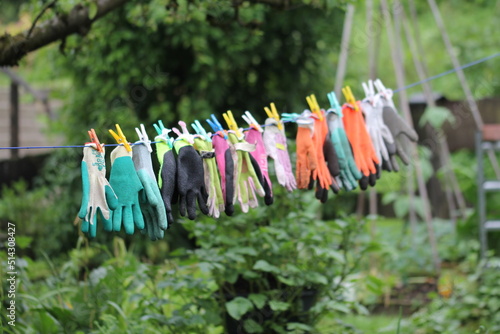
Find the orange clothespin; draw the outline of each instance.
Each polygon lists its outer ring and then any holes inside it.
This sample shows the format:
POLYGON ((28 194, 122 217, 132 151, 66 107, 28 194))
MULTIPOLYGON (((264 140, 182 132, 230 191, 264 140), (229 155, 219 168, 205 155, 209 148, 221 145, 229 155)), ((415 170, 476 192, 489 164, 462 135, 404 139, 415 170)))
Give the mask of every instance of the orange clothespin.
POLYGON ((126 148, 127 152, 131 152, 133 150, 132 149, 118 124, 115 124, 118 134, 114 131, 111 129, 109 129, 110 134, 112 135, 118 144, 121 144, 126 148))
POLYGON ((318 120, 323 120, 323 115, 321 111, 318 103, 316 98, 314 94, 310 94, 312 95, 306 97, 306 100, 309 106, 312 113, 316 115, 320 119, 318 120))
POLYGON ((279 130, 283 130, 283 124, 281 120, 280 121, 280 116, 277 111, 275 104, 272 101, 270 104, 270 110, 268 107, 264 107, 264 109, 268 117, 276 120, 277 124, 279 130))
POLYGON ((243 136, 237 124, 231 111, 229 109, 227 112, 223 114, 223 116, 227 124, 229 129, 234 131, 238 138, 242 138, 243 136))
POLYGON ((96 134, 94 129, 92 129, 88 131, 89 139, 90 137, 90 142, 86 144, 91 144, 89 143, 95 144, 96 147, 93 149, 95 149, 99 152, 102 153, 105 151, 103 150, 104 144, 101 144, 96 134))
POLYGON ((354 110, 359 111, 359 107, 358 106, 351 89, 350 86, 347 86, 341 89, 346 99, 346 101, 354 110))

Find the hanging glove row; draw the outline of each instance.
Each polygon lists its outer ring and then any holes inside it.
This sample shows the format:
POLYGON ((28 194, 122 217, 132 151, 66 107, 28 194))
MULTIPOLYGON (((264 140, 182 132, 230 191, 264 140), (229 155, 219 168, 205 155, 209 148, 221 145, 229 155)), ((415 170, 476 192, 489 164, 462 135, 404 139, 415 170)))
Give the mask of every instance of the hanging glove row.
POLYGON ((173 221, 173 204, 178 204, 180 215, 195 220, 198 207, 203 214, 218 218, 223 211, 230 217, 234 212, 234 201, 238 201, 243 213, 258 206, 258 197, 262 197, 266 206, 274 203, 271 179, 268 170, 268 157, 274 160, 274 168, 278 183, 289 191, 296 189, 315 189, 315 196, 323 203, 327 201, 329 189, 336 193, 343 189, 349 191, 359 186, 363 190, 375 184, 382 170, 399 171, 395 155, 399 156, 405 165, 409 163, 407 148, 402 139, 417 141, 418 135, 398 114, 392 101, 392 91, 384 87, 380 80, 363 85, 366 97, 361 101, 356 101, 349 87, 342 89, 347 102, 341 107, 333 91, 327 95, 331 105, 327 111, 320 108, 314 95, 306 97, 310 109, 300 114, 282 114, 281 120, 274 104, 265 108, 268 118, 262 127, 247 110, 243 118, 251 126, 244 131, 238 126, 230 110, 223 115, 229 129, 225 131, 214 115, 207 121, 214 133, 207 133, 198 121, 191 125, 197 134, 191 134, 183 121, 178 122, 181 129, 166 129, 161 121, 154 125, 157 135, 155 139, 156 153, 160 166, 157 180, 151 159, 152 147, 144 127, 135 129, 140 139, 131 146, 117 124, 117 133, 109 130, 119 145, 111 153, 111 169, 109 183, 106 177, 104 145, 100 143, 93 129, 88 133, 92 142, 86 143, 82 165, 83 197, 79 216, 83 221, 81 229, 91 237, 96 237, 98 213, 101 217, 104 231, 119 231, 123 228, 127 234, 133 234, 137 228, 152 240, 163 239, 164 232, 173 221), (298 124, 296 143, 296 173, 293 173, 283 125, 287 120, 298 124), (175 139, 169 136, 172 131, 177 135, 175 139))

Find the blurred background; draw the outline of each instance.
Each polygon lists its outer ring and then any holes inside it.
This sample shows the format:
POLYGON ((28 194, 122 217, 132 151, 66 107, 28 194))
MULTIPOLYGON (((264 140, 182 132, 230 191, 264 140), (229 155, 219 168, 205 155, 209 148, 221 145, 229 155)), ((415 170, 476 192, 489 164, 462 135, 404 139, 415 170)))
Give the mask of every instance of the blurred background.
MULTIPOLYGON (((500 333, 500 273, 484 263, 500 251, 499 233, 487 233, 488 249, 480 255, 479 221, 500 219, 500 192, 484 197, 485 217, 480 218, 478 172, 486 179, 499 179, 497 156, 478 167, 475 136, 477 128, 459 78, 453 72, 430 82, 431 95, 418 85, 394 95, 395 105, 407 104, 420 139, 413 164, 397 173, 384 172, 371 192, 342 192, 320 205, 307 190, 290 193, 275 188, 275 205, 215 220, 204 216, 193 222, 177 217, 164 240, 152 242, 144 235, 111 234, 100 230, 95 240, 89 240, 79 230, 78 212, 81 200, 81 148, 0 150, 0 249, 5 249, 7 222, 16 223, 17 263, 21 279, 18 287, 16 328, 8 327, 4 313, 0 317, 6 333, 398 333, 500 333)), ((0 67, 0 146, 81 145, 88 141, 87 130, 94 128, 102 143, 113 143, 108 130, 118 123, 130 141, 135 141, 134 127, 143 122, 152 139, 155 134, 152 124, 161 119, 168 128, 182 120, 189 124, 231 110, 237 118, 248 109, 261 124, 266 120, 263 108, 273 101, 279 112, 302 112, 307 106, 305 96, 314 93, 321 107, 329 108, 326 94, 334 89, 339 68, 343 32, 350 7, 353 16, 343 83, 350 86, 358 99, 364 97, 361 82, 380 77, 387 88, 399 88, 393 51, 399 50, 404 86, 421 80, 416 63, 421 62, 426 78, 455 68, 427 0, 388 1, 389 12, 384 13, 384 1, 290 0, 235 1, 219 0, 2 0, 0 4, 0 58, 7 67, 0 67), (73 31, 20 57, 7 58, 8 45, 22 35, 37 39, 57 20, 73 31), (73 14, 84 8, 89 18, 73 30, 73 14), (394 26, 388 27, 386 14, 392 15, 394 26), (399 37, 392 41, 388 28, 399 37), (103 16, 103 5, 112 8, 103 16)), ((500 1, 472 0, 449 0, 438 3, 454 54, 462 65, 499 53, 500 1)), ((463 70, 484 124, 500 124, 500 101, 499 58, 494 58, 463 70)), ((296 125, 285 126, 294 165, 296 125)), ((6 283, 3 279, 2 303, 7 306, 6 283)))

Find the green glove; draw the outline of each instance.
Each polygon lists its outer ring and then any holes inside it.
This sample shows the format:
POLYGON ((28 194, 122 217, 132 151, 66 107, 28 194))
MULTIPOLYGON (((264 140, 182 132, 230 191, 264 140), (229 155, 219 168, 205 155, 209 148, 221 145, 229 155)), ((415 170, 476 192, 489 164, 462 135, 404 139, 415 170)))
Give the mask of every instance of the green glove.
POLYGON ((112 166, 109 181, 118 198, 118 207, 112 212, 113 231, 120 231, 122 224, 127 234, 133 234, 136 226, 140 230, 145 229, 144 221, 139 202, 139 193, 143 187, 135 169, 132 159, 132 152, 127 152, 124 146, 118 146, 111 152, 111 164, 112 166))
POLYGON ((162 197, 166 211, 168 220, 171 225, 174 221, 172 210, 172 204, 177 203, 178 196, 177 191, 177 162, 172 147, 159 136, 154 139, 157 141, 156 147, 158 160, 160 164, 160 167, 158 179, 158 183, 160 187, 162 197))
POLYGON ((83 221, 81 228, 82 232, 86 233, 92 238, 96 237, 97 225, 97 212, 101 217, 105 231, 112 231, 112 226, 110 210, 114 210, 119 205, 115 194, 105 176, 106 170, 104 155, 104 146, 102 154, 92 147, 85 147, 83 151, 84 155, 81 165, 83 189, 83 196, 80 210, 78 215, 83 221))
POLYGON ((136 172, 142 184, 143 189, 140 193, 139 199, 141 210, 144 215, 145 227, 145 233, 147 233, 151 240, 156 240, 164 238, 164 230, 166 230, 168 226, 166 212, 164 205, 153 169, 152 165, 151 154, 146 145, 137 142, 133 147, 133 154, 132 156, 136 172))
POLYGON ((327 121, 332 143, 333 143, 338 159, 340 171, 340 179, 344 188, 347 190, 351 190, 356 188, 358 183, 357 182, 362 176, 355 163, 350 145, 341 120, 341 116, 336 109, 329 109, 326 115, 327 121))
POLYGON ((200 137, 195 137, 195 148, 200 154, 203 160, 205 187, 208 193, 207 206, 209 215, 215 218, 219 218, 221 212, 225 210, 224 198, 223 195, 215 157, 215 152, 212 143, 200 137))
POLYGON ((248 212, 249 208, 254 208, 258 206, 258 200, 255 194, 257 194, 261 197, 265 197, 265 192, 257 176, 251 161, 249 153, 255 149, 255 145, 250 144, 243 139, 239 139, 234 132, 228 132, 229 142, 234 145, 237 155, 238 160, 237 165, 237 187, 236 191, 238 200, 240 202, 241 208, 244 213, 248 212))

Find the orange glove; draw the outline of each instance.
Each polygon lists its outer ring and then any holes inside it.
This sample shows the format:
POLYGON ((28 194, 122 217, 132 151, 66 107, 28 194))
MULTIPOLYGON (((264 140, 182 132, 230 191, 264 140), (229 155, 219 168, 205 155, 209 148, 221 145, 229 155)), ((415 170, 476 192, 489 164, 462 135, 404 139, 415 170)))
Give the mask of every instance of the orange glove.
POLYGON ((339 188, 336 182, 330 174, 324 155, 324 146, 327 134, 328 134, 328 127, 324 116, 324 112, 322 110, 323 116, 322 120, 315 118, 314 121, 314 134, 313 138, 318 162, 318 167, 313 174, 313 180, 317 181, 316 184, 316 198, 325 203, 328 197, 328 190, 330 186, 335 193, 339 192, 339 188))
MULTIPOLYGON (((342 107, 343 117, 343 121, 346 133, 353 150, 354 159, 357 166, 364 176, 368 177, 370 174, 377 175, 377 170, 376 165, 379 165, 379 160, 376 154, 371 140, 365 125, 361 109, 357 111, 347 104, 342 107)), ((375 184, 372 180, 371 185, 375 184)))
POLYGON ((318 163, 316 152, 313 140, 313 131, 312 126, 304 125, 299 124, 296 139, 297 150, 296 173, 297 189, 307 189, 309 185, 312 176, 317 167, 318 163))

